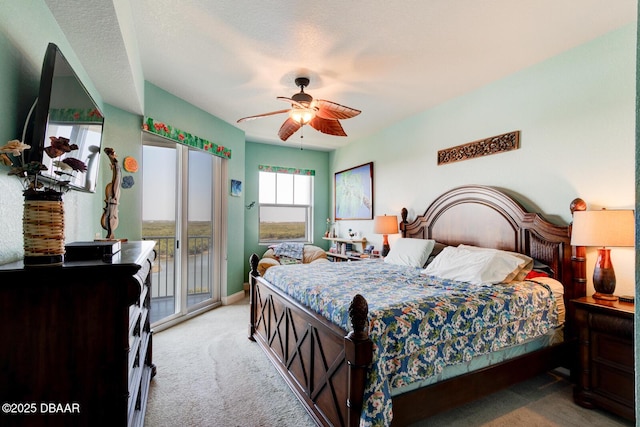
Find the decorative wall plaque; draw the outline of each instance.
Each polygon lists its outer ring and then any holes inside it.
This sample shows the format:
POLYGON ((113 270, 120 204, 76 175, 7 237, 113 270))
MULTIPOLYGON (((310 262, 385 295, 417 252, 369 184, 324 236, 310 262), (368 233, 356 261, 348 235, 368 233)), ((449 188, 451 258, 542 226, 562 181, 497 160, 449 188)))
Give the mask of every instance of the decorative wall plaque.
POLYGON ((438 165, 450 163, 494 154, 514 150, 519 148, 520 130, 464 144, 438 151, 438 165))

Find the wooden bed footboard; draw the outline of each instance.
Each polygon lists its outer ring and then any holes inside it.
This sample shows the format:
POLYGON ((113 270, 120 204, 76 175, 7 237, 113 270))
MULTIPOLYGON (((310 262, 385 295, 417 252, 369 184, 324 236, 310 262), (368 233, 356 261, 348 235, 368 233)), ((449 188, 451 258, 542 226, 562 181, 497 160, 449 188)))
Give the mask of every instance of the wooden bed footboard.
POLYGON ((254 254, 250 257, 251 273, 250 293, 251 309, 249 331, 249 338, 259 344, 318 426, 358 426, 360 418, 367 372, 373 356, 372 343, 368 335, 368 308, 366 300, 360 294, 354 297, 348 309, 352 330, 348 333, 312 312, 259 277, 257 270, 258 256, 254 254))

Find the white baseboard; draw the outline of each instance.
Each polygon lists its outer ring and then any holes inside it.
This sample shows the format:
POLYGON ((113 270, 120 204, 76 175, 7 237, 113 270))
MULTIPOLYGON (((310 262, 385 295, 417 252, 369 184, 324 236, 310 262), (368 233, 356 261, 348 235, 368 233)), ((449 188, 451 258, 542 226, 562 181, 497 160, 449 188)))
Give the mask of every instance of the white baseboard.
POLYGON ((222 298, 222 304, 225 305, 229 305, 241 301, 245 298, 245 294, 244 290, 239 292, 238 292, 228 296, 222 298))

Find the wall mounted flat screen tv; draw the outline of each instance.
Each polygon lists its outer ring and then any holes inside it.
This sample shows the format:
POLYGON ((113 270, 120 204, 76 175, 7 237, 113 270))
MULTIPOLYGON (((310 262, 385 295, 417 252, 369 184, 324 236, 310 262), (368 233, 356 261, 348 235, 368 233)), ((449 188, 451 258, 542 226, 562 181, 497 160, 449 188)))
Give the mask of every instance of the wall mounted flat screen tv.
POLYGON ((64 137, 69 139, 71 144, 76 144, 79 148, 54 159, 62 160, 66 157, 76 158, 87 164, 87 171, 83 173, 75 173, 69 184, 70 188, 81 191, 95 192, 99 168, 104 116, 64 56, 55 44, 49 42, 43 63, 39 92, 35 107, 35 112, 31 137, 24 142, 30 144, 29 161, 39 161, 48 168, 41 173, 46 178, 54 178, 56 168, 44 150, 50 145, 50 137, 64 137))

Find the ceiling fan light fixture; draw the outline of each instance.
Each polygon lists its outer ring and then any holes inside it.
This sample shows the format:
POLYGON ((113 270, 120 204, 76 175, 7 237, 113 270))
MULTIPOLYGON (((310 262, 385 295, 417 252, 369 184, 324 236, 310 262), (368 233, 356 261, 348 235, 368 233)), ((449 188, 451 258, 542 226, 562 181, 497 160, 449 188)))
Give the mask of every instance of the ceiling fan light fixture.
POLYGON ((295 107, 291 109, 290 114, 291 119, 300 124, 303 125, 307 124, 315 117, 316 113, 313 108, 303 108, 295 107))
POLYGON ((339 120, 349 119, 358 115, 362 111, 329 101, 320 99, 315 99, 310 95, 304 92, 304 88, 309 84, 309 79, 305 77, 300 77, 295 79, 296 85, 300 87, 300 91, 291 97, 278 96, 276 99, 289 103, 291 108, 242 118, 238 120, 238 123, 246 121, 279 114, 288 113, 289 117, 284 122, 278 131, 278 135, 281 140, 285 141, 298 130, 302 131, 302 127, 307 124, 314 129, 320 132, 328 135, 343 136, 347 136, 339 120))

